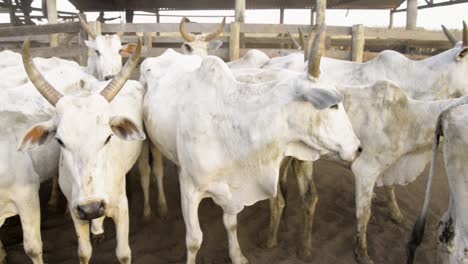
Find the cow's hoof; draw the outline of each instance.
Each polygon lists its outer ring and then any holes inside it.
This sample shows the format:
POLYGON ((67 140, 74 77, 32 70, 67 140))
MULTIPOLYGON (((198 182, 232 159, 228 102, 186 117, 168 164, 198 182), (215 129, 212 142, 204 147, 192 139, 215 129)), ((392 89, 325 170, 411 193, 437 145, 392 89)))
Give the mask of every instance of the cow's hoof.
POLYGON ((276 248, 278 245, 278 243, 276 239, 267 238, 263 240, 262 239, 261 246, 264 248, 269 249, 276 248))
POLYGON ((398 225, 402 223, 404 219, 403 214, 402 216, 401 212, 394 212, 390 211, 389 214, 390 220, 394 223, 398 225))
POLYGON ((168 209, 166 204, 158 204, 158 208, 157 215, 159 218, 164 220, 167 219, 168 213, 168 209))
POLYGON ((91 234, 92 238, 91 239, 93 245, 97 246, 103 243, 105 239, 105 237, 104 233, 100 234, 91 234))
POLYGON ((356 249, 355 254, 356 262, 360 264, 374 264, 374 263, 370 257, 366 254, 362 254, 364 255, 362 257, 357 251, 356 249))
POLYGON ((313 261, 312 260, 312 248, 308 247, 301 247, 303 248, 299 249, 298 254, 299 258, 307 262, 313 261))

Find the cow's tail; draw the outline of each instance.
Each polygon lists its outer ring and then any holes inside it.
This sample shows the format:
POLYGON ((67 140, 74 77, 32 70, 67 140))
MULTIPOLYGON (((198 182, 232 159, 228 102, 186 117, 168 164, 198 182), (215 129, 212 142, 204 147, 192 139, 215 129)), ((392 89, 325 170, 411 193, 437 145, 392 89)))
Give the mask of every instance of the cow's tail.
POLYGON ((434 138, 432 149, 432 159, 431 163, 430 172, 426 188, 424 203, 420 214, 413 228, 411 238, 407 245, 407 264, 413 264, 415 256, 415 252, 417 248, 421 243, 424 235, 426 219, 429 206, 431 192, 433 179, 436 171, 436 164, 440 139, 442 135, 442 119, 444 115, 445 111, 439 115, 437 120, 434 138))

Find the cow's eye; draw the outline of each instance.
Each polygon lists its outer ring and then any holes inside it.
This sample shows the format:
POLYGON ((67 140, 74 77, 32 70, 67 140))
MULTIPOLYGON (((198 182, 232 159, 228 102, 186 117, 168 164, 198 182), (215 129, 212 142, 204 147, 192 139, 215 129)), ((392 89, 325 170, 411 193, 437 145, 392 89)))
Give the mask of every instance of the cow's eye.
POLYGON ((57 142, 61 147, 65 148, 65 144, 63 142, 60 138, 55 138, 57 142))
POLYGON ((329 108, 334 109, 338 109, 339 108, 338 104, 334 104, 336 105, 333 105, 329 108))
POLYGON ((112 134, 108 136, 104 144, 105 145, 109 142, 112 136, 112 134))
POLYGON ((96 52, 97 56, 100 56, 100 52, 98 50, 94 51, 96 52))

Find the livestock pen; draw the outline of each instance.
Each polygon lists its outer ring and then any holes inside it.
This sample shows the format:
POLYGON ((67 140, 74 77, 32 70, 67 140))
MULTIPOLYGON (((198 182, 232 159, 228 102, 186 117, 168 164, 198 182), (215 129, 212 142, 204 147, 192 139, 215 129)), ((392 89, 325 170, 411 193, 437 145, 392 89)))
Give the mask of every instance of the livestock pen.
MULTIPOLYGON (((351 27, 327 26, 326 56, 338 59, 358 61, 366 61, 374 57, 381 51, 387 49, 397 50, 414 58, 421 59, 453 47, 441 31, 392 29, 369 27, 361 25, 356 25, 351 27)), ((32 52, 34 56, 47 57, 54 56, 66 58, 71 58, 84 65, 88 56, 88 50, 84 42, 88 37, 86 32, 82 30, 78 22, 69 23, 29 26, 0 27, 0 49, 7 49, 18 51, 26 37, 30 37, 33 42, 32 52), (49 34, 58 34, 59 42, 57 46, 50 46, 49 34)), ((213 54, 220 57, 226 61, 235 60, 242 56, 250 49, 260 49, 271 57, 279 56, 279 50, 295 49, 287 33, 292 33, 294 37, 298 37, 297 31, 299 27, 305 32, 309 32, 313 26, 307 25, 263 24, 247 24, 234 22, 225 26, 224 32, 220 38, 224 45, 213 54)), ((179 33, 179 23, 142 23, 108 24, 97 22, 89 22, 96 32, 109 33, 121 32, 125 35, 121 37, 123 43, 136 42, 137 36, 142 36, 144 40, 144 46, 142 57, 152 57, 161 55, 168 48, 173 48, 179 51, 183 40, 179 33)), ((217 25, 208 23, 187 23, 187 30, 191 32, 208 32, 214 29, 217 25)), ((461 31, 453 31, 455 36, 461 40, 461 31)))
MULTIPOLYGON (((262 232, 267 230, 268 216, 267 203, 261 202, 245 210, 239 217, 239 235, 243 249, 252 263, 353 263, 354 218, 354 194, 353 177, 350 172, 327 161, 318 162, 316 178, 321 200, 317 209, 314 231, 314 257, 305 261, 296 253, 300 228, 294 228, 301 224, 301 210, 297 187, 293 181, 286 213, 288 217, 280 231, 280 245, 275 249, 262 249, 258 245, 265 241, 262 232)), ((131 218, 130 236, 134 263, 183 263, 185 258, 184 227, 180 210, 180 201, 175 166, 167 164, 168 177, 167 181, 169 212, 168 219, 152 219, 149 224, 143 225, 140 219, 142 199, 134 173, 130 173, 128 188, 131 218)), ((366 61, 385 49, 400 49, 412 57, 423 58, 451 47, 442 31, 409 30, 374 28, 358 25, 350 27, 329 26, 327 32, 327 56, 345 60, 366 61)), ((84 41, 89 37, 77 22, 50 25, 9 27, 0 28, 0 48, 18 51, 25 38, 30 37, 34 45, 32 50, 33 56, 46 57, 54 56, 73 59, 84 65, 89 53, 84 41), (58 34, 58 45, 50 45, 49 34, 58 34)), ((402 212, 408 220, 400 225, 391 224, 386 216, 387 210, 381 189, 377 191, 377 200, 374 206, 374 214, 369 227, 369 236, 375 236, 370 247, 377 263, 402 263, 404 258, 404 243, 417 213, 414 209, 422 200, 424 177, 420 177, 415 184, 397 189, 401 203, 402 212)), ((220 39, 225 44, 214 54, 227 61, 237 59, 250 49, 259 48, 271 57, 278 56, 281 50, 294 50, 287 32, 296 33, 299 26, 305 32, 310 32, 311 25, 245 24, 235 22, 226 26, 220 39)), ((106 24, 91 22, 96 32, 108 33, 123 32, 122 43, 136 42, 136 36, 143 36, 144 42, 142 57, 156 57, 169 48, 179 49, 183 40, 179 35, 179 23, 129 24, 106 24)), ((77 259, 76 252, 76 241, 71 220, 59 213, 44 209, 43 220, 44 256, 47 263, 75 263, 77 259)), ((221 219, 221 211, 209 200, 200 205, 201 223, 205 233, 205 243, 199 254, 201 263, 229 263, 226 241, 221 219)), ((24 263, 29 261, 20 246, 19 227, 9 220, 10 228, 0 233, 9 235, 4 241, 9 253, 9 260, 13 263, 24 263)), ((115 263, 113 226, 106 222, 107 237, 100 246, 94 248, 93 263, 115 263)), ((435 226, 446 205, 447 196, 445 179, 437 179, 439 196, 429 221, 431 227, 435 226)), ((215 24, 189 23, 186 30, 193 32, 212 32, 215 24)), ((434 263, 435 248, 426 244, 419 259, 428 263, 434 263)), ((437 235, 435 230, 428 230, 432 239, 437 235)), ((455 32, 456 37, 460 37, 461 33, 455 32)))

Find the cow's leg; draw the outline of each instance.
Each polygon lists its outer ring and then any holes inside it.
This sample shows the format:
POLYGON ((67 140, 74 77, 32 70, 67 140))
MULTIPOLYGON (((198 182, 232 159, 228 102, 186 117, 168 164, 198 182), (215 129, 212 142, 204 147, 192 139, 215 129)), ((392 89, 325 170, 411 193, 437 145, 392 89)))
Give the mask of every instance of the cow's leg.
MULTIPOLYGON (((90 228, 89 221, 84 221, 77 218, 76 217, 74 213, 70 213, 71 216, 74 224, 76 233, 77 233, 78 243, 78 255, 80 263, 81 264, 88 264, 92 254, 92 247, 90 239, 90 228)), ((70 209, 69 208, 70 212, 72 211, 71 207, 70 209)))
POLYGON ((116 254, 118 259, 121 264, 131 264, 131 250, 129 244, 129 219, 128 206, 128 202, 125 196, 121 201, 117 208, 115 212, 111 217, 113 218, 116 228, 116 237, 117 243, 116 254))
POLYGON ((181 197, 181 205, 184 221, 186 226, 186 230, 187 264, 196 264, 196 259, 197 253, 201 245, 203 237, 203 234, 200 227, 198 216, 198 208, 202 197, 198 190, 194 187, 192 183, 188 183, 186 179, 183 179, 187 176, 181 175, 185 172, 181 171, 180 181, 181 197))
POLYGON ((0 239, 0 264, 6 264, 6 258, 7 254, 3 246, 3 244, 0 239))
POLYGON ((352 170, 355 176, 356 192, 356 204, 357 226, 357 246, 355 250, 357 261, 362 264, 366 264, 373 263, 368 254, 367 247, 367 238, 366 234, 367 230, 367 226, 371 213, 371 203, 374 187, 377 177, 381 171, 383 171, 375 160, 367 160, 361 159, 361 155, 352 165, 352 170))
POLYGON ((20 217, 22 229, 23 229, 23 245, 26 253, 31 259, 34 264, 43 264, 42 251, 42 245, 40 229, 40 206, 39 201, 38 190, 34 188, 28 189, 30 190, 25 190, 21 196, 16 203, 17 210, 20 217))
POLYGON ((142 151, 139 157, 138 162, 138 167, 140 175, 140 179, 141 187, 143 191, 144 199, 144 204, 143 219, 145 222, 149 222, 151 218, 152 214, 150 200, 150 172, 151 174, 149 163, 149 149, 148 142, 145 142, 143 145, 142 151))
POLYGON ((299 191, 302 199, 304 214, 304 226, 302 246, 300 253, 303 257, 310 257, 312 253, 312 231, 314 216, 316 205, 318 201, 318 194, 314 180, 313 175, 313 162, 303 161, 295 161, 293 166, 298 183, 299 191))
POLYGON ((58 208, 59 200, 59 188, 58 179, 58 175, 57 175, 52 178, 52 185, 51 194, 49 198, 48 205, 50 207, 53 209, 57 209, 58 208))
POLYGON ((397 202, 395 194, 395 190, 393 185, 389 186, 384 187, 387 194, 387 200, 389 212, 390 217, 392 221, 398 224, 402 223, 403 219, 403 215, 402 215, 397 202))
POLYGON ((95 219, 94 218, 91 222, 91 226, 92 242, 97 245, 98 245, 103 242, 105 238, 103 226, 104 224, 105 216, 102 216, 102 217, 95 219))
POLYGON ((165 218, 167 216, 168 210, 163 183, 164 173, 163 155, 162 154, 156 147, 152 146, 151 151, 153 158, 153 160, 152 169, 155 174, 156 181, 158 192, 158 214, 161 218, 165 218))
POLYGON ((237 236, 237 215, 235 215, 224 213, 223 216, 223 222, 226 229, 228 235, 229 247, 229 253, 231 260, 233 264, 248 264, 248 261, 241 251, 237 236))
POLYGON ((289 168, 293 159, 294 158, 288 157, 283 161, 284 165, 282 173, 280 176, 280 180, 278 184, 277 196, 270 199, 270 219, 268 231, 268 237, 265 246, 268 248, 272 248, 277 246, 278 242, 278 231, 282 216, 286 203, 285 197, 283 192, 286 190, 286 181, 289 168))

